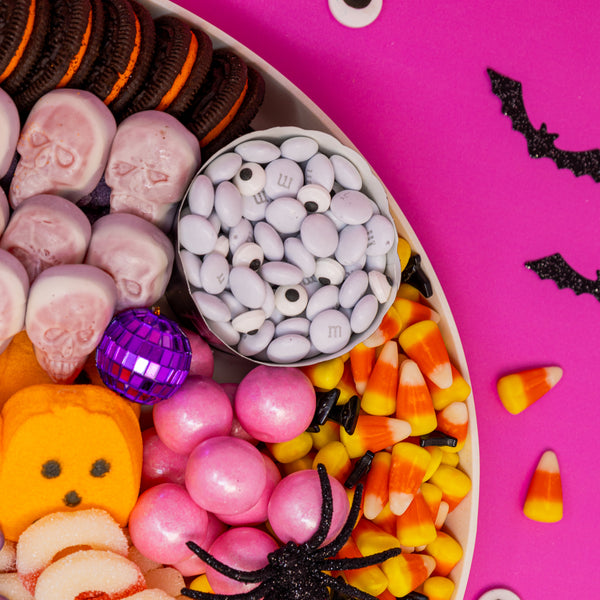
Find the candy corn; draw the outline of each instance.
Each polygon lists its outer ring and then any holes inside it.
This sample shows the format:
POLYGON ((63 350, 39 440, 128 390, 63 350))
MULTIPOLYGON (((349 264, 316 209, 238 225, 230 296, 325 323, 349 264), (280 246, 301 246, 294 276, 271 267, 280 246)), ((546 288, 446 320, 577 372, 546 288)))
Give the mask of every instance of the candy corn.
POLYGON ((426 580, 433 571, 436 563, 433 557, 425 554, 409 553, 405 553, 389 559, 381 564, 381 569, 387 577, 389 582, 388 589, 394 596, 399 597, 405 596, 414 590, 426 580))
POLYGON ((331 441, 317 452, 313 460, 312 468, 315 469, 320 462, 325 465, 328 474, 335 478, 343 484, 352 469, 352 465, 345 446, 339 441, 331 441))
POLYGON ((454 437, 457 441, 456 446, 451 447, 449 446, 445 447, 447 452, 458 452, 464 447, 468 431, 468 410, 465 402, 453 402, 439 412, 437 416, 438 430, 450 436, 454 437))
POLYGON ((433 557, 436 565, 434 571, 434 575, 447 576, 450 572, 463 556, 463 550, 457 540, 444 531, 439 531, 434 541, 427 545, 425 552, 433 557))
POLYGON ((428 481, 441 489, 443 500, 448 503, 450 512, 464 499, 471 489, 472 483, 470 479, 464 472, 457 468, 442 463, 428 481))
POLYGON ((378 452, 404 439, 410 435, 410 424, 405 421, 390 417, 366 415, 359 415, 354 433, 350 436, 342 427, 340 430, 340 439, 345 446, 351 459, 360 457, 368 450, 374 452, 378 452))
POLYGON ((375 347, 383 345, 387 341, 395 338, 402 329, 403 326, 401 318, 394 306, 392 305, 387 311, 378 327, 363 343, 368 347, 375 347))
POLYGON ((367 382, 366 388, 362 397, 361 407, 367 413, 373 415, 385 416, 393 414, 396 409, 396 398, 398 382, 398 346, 395 340, 390 340, 385 343, 377 359, 367 382))
POLYGON ((388 485, 390 465, 391 465, 391 453, 384 451, 375 453, 372 464, 365 483, 364 492, 364 513, 366 518, 373 519, 379 515, 387 503, 389 490, 388 485))
POLYGON ((559 366, 550 366, 531 369, 503 376, 498 380, 497 385, 498 394, 506 410, 512 414, 518 414, 538 400, 558 383, 562 377, 563 371, 559 366))
POLYGON ((416 362, 424 375, 442 389, 450 387, 452 383, 452 370, 447 350, 438 326, 433 320, 425 320, 414 324, 402 331, 398 337, 399 342, 407 356, 416 362))
POLYGON ((364 343, 359 343, 351 349, 349 358, 350 362, 351 371, 357 393, 362 396, 366 388, 367 383, 375 362, 376 349, 373 347, 367 347, 364 343))
POLYGON ((563 507, 562 488, 558 461, 556 455, 553 451, 547 450, 541 457, 532 478, 527 492, 523 510, 526 517, 536 521, 549 523, 561 521, 563 514, 563 507))
POLYGON ((343 404, 349 401, 354 396, 358 394, 353 380, 350 362, 349 360, 344 363, 344 370, 341 377, 336 386, 340 391, 340 396, 338 400, 338 404, 343 404))
POLYGON ((426 545, 434 541, 437 535, 437 531, 435 525, 430 509, 421 492, 418 490, 409 506, 402 514, 397 517, 397 525, 396 536, 403 546, 412 546, 416 547, 426 545))
POLYGON ((433 405, 436 410, 441 410, 451 403, 459 401, 465 401, 471 393, 471 387, 454 365, 451 364, 452 378, 452 384, 447 388, 443 389, 437 386, 434 382, 427 380, 426 382, 430 392, 433 405))
POLYGON ((429 433, 437 427, 437 419, 431 396, 424 378, 417 364, 413 360, 407 359, 402 362, 399 369, 397 393, 396 398, 396 416, 409 422, 412 429, 412 435, 419 436, 429 433))
POLYGON ((392 449, 392 456, 389 479, 389 498, 391 511, 397 515, 401 515, 409 506, 420 487, 431 459, 430 453, 426 450, 415 444, 408 442, 401 442, 394 445, 392 449))
MULTIPOLYGON (((376 596, 382 593, 387 587, 388 583, 387 578, 381 569, 376 565, 356 569, 346 570, 342 574, 345 580, 351 585, 369 594, 376 596)), ((350 537, 338 553, 337 558, 362 558, 363 556, 352 537, 350 537)))
POLYGON ((436 311, 425 305, 419 302, 404 298, 396 298, 393 305, 401 319, 404 329, 417 322, 425 320, 431 320, 437 323, 440 321, 440 316, 436 311))
POLYGON ((401 270, 405 268, 410 258, 412 252, 409 242, 403 238, 399 237, 397 247, 397 252, 400 260, 401 270))
POLYGON ((377 516, 371 519, 372 523, 376 525, 381 529, 387 533, 391 535, 396 535, 396 523, 397 517, 392 512, 390 508, 389 501, 377 516))

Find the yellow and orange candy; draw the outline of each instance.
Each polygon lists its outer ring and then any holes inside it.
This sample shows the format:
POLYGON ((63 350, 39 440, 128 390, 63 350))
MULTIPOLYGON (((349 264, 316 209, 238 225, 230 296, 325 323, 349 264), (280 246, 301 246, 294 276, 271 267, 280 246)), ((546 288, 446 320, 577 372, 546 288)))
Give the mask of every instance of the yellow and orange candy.
POLYGON ((562 377, 563 371, 558 365, 531 369, 503 376, 497 381, 497 388, 498 394, 506 410, 512 414, 518 414, 537 401, 558 383, 562 377))
POLYGON ((563 506, 562 487, 558 460, 556 454, 548 449, 541 457, 530 482, 523 508, 525 516, 535 521, 550 523, 561 521, 563 514, 563 506))

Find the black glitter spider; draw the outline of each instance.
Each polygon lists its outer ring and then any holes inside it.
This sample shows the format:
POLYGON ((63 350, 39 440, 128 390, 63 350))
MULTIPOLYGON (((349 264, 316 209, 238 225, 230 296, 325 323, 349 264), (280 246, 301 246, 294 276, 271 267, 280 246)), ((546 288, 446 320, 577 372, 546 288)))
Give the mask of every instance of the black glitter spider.
POLYGON ((400 554, 400 548, 394 548, 365 557, 333 559, 349 538, 358 518, 362 495, 362 484, 357 485, 348 517, 343 527, 334 540, 321 547, 329 532, 332 518, 333 504, 331 489, 325 467, 320 463, 317 467, 322 493, 322 505, 320 522, 317 530, 307 542, 299 545, 292 540, 268 555, 268 564, 263 568, 252 571, 237 570, 222 563, 193 542, 187 542, 188 547, 209 566, 228 577, 243 583, 260 583, 257 587, 247 592, 225 595, 197 591, 186 588, 181 589, 182 595, 197 600, 330 600, 330 589, 339 593, 348 598, 358 600, 377 600, 374 596, 356 588, 337 578, 323 572, 356 569, 377 564, 400 554))

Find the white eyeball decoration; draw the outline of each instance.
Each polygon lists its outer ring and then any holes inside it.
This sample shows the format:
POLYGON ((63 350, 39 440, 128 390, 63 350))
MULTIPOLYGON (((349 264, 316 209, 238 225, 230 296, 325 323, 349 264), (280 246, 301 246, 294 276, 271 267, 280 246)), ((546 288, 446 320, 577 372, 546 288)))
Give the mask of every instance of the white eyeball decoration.
POLYGON ((331 12, 337 21, 348 27, 355 28, 362 28, 372 23, 378 16, 381 11, 383 0, 329 0, 329 7, 331 12))

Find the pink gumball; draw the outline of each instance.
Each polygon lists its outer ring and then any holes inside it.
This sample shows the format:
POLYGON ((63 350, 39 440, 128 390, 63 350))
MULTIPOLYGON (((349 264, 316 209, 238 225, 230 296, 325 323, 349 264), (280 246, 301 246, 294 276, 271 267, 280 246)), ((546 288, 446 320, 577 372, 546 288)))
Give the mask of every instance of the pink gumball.
POLYGON ((182 561, 193 554, 186 545, 187 540, 202 544, 206 535, 208 520, 207 512, 194 502, 184 487, 171 483, 165 483, 150 488, 141 494, 130 515, 129 522, 129 532, 133 543, 144 556, 159 563, 170 564, 182 561))
POLYGON ((199 334, 188 329, 183 329, 189 340, 192 354, 189 375, 194 376, 199 375, 208 377, 212 377, 214 369, 214 356, 209 344, 199 334))
MULTIPOLYGON (((268 508, 268 520, 276 536, 284 542, 291 540, 298 544, 306 542, 317 530, 321 519, 322 495, 319 476, 316 470, 308 469, 293 473, 283 478, 272 493, 268 508)), ((332 491, 333 505, 333 512, 331 526, 325 542, 332 541, 341 530, 348 516, 349 510, 349 500, 343 485, 334 478, 328 475, 332 491)))
MULTIPOLYGON (((229 435, 248 441, 256 446, 259 442, 244 430, 234 412, 232 426, 229 435)), ((221 383, 221 386, 228 396, 233 406, 234 404, 236 391, 239 384, 237 383, 221 383)))
MULTIPOLYGON (((175 568, 185 577, 194 577, 206 572, 206 563, 200 559, 197 555, 193 554, 190 557, 178 563, 171 565, 175 568)), ((204 549, 208 550, 212 544, 220 535, 226 531, 227 526, 214 515, 211 513, 207 513, 208 517, 208 522, 205 539, 200 546, 204 549)))
POLYGON ((267 508, 272 493, 276 486, 281 480, 281 475, 278 468, 273 460, 264 454, 262 455, 267 471, 267 480, 264 491, 256 504, 246 511, 236 514, 218 514, 217 516, 225 523, 231 525, 255 525, 263 523, 267 520, 267 508))
POLYGON ((204 441, 193 450, 188 459, 185 477, 185 485, 192 499, 205 510, 216 513, 234 514, 244 512, 257 503, 266 485, 267 475, 265 463, 259 450, 247 441, 228 436, 218 436, 204 441))
POLYGON ((159 438, 154 428, 149 428, 142 432, 143 448, 143 457, 141 483, 141 489, 144 490, 152 486, 162 483, 175 483, 183 486, 185 478, 185 469, 187 461, 187 455, 177 454, 167 447, 159 438))
POLYGON ((286 442, 304 432, 311 422, 314 414, 316 403, 316 393, 309 379, 300 369, 292 367, 274 367, 261 365, 251 370, 241 381, 237 389, 234 404, 236 416, 244 430, 258 440, 266 442, 286 442))
POLYGON ((170 397, 154 405, 153 410, 153 416, 155 428, 162 442, 173 451, 180 454, 188 454, 201 442, 211 437, 226 435, 230 433, 233 417, 233 412, 230 400, 219 384, 207 377, 199 376, 188 376, 182 386, 170 397))
MULTIPOLYGON (((209 553, 222 562, 235 569, 249 571, 260 569, 268 564, 268 555, 278 549, 278 543, 265 532, 251 527, 241 527, 230 529, 217 538, 210 548, 209 553)), ((256 588, 259 584, 247 584, 236 581, 207 566, 206 573, 210 585, 214 592, 220 594, 240 594, 256 588)))

